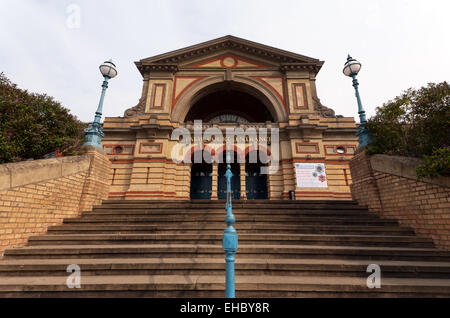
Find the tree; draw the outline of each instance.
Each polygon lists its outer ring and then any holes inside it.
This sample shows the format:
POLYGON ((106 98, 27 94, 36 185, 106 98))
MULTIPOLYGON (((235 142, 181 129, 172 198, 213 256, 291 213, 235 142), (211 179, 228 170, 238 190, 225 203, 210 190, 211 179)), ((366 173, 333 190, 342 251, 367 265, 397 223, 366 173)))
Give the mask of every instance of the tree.
POLYGON ((434 176, 445 174, 450 174, 450 168, 448 164, 450 156, 450 85, 446 82, 436 84, 432 82, 418 90, 410 88, 401 95, 377 108, 376 115, 369 119, 367 124, 372 140, 367 149, 368 153, 379 153, 418 157, 424 159, 424 164, 416 170, 419 177, 434 176))
POLYGON ((77 154, 80 150, 80 146, 84 138, 83 130, 86 125, 80 121, 58 102, 48 95, 32 93, 19 88, 0 72, 0 163, 14 162, 29 159, 40 159, 45 155, 58 150, 65 154, 77 154))

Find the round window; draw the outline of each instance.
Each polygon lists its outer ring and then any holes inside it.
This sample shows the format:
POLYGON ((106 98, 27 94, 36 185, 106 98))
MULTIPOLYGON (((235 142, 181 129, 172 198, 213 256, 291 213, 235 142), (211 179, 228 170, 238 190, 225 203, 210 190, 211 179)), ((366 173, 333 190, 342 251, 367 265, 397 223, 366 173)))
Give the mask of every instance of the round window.
POLYGON ((114 153, 117 154, 121 154, 124 150, 122 146, 116 146, 114 149, 114 153))
POLYGON ((341 146, 340 146, 336 148, 336 152, 339 154, 344 154, 345 152, 345 148, 341 146))

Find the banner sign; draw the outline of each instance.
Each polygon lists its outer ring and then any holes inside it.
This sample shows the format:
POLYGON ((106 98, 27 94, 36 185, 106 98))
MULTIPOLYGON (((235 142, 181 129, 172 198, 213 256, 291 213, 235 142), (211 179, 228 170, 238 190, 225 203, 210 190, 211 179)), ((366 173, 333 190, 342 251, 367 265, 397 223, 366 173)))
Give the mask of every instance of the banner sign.
POLYGON ((297 187, 302 188, 326 188, 328 187, 326 174, 325 169, 325 165, 322 163, 296 163, 295 166, 296 173, 297 187))

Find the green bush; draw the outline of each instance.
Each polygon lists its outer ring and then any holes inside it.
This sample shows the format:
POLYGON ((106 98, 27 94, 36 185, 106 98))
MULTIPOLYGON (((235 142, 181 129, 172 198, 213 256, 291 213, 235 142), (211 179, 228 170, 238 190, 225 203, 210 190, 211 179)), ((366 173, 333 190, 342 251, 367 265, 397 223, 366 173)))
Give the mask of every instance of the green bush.
POLYGON ((416 173, 419 178, 428 177, 434 177, 442 175, 446 175, 450 174, 450 147, 441 148, 433 151, 432 155, 428 156, 424 156, 424 163, 416 168, 416 173))
POLYGON ((40 159, 45 155, 59 150, 64 154, 75 154, 80 153, 80 146, 84 139, 84 129, 86 125, 80 121, 58 102, 51 97, 44 94, 29 93, 28 91, 20 89, 7 78, 4 74, 0 72, 0 163, 5 163, 31 159, 40 159))
POLYGON ((448 160, 448 145, 450 145, 450 87, 446 81, 438 84, 432 83, 417 90, 409 89, 399 96, 378 108, 375 116, 369 119, 367 125, 372 139, 371 144, 366 148, 369 154, 379 153, 418 157, 425 160, 424 165, 418 170, 421 177, 449 174, 449 166, 443 166, 448 160))

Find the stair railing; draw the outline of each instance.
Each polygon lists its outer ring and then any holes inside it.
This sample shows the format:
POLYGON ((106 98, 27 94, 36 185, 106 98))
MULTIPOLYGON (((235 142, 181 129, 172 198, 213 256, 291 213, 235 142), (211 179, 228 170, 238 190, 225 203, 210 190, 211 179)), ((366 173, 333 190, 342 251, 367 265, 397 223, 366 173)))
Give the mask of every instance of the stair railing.
POLYGON ((230 153, 231 152, 227 151, 226 159, 227 163, 227 169, 226 173, 227 185, 226 208, 227 213, 225 219, 227 226, 224 232, 223 237, 223 248, 226 255, 225 259, 226 261, 226 285, 225 298, 235 298, 235 256, 238 246, 238 236, 236 231, 233 226, 236 220, 232 212, 232 202, 231 181, 232 175, 230 161, 230 153))

